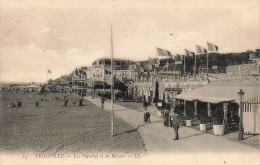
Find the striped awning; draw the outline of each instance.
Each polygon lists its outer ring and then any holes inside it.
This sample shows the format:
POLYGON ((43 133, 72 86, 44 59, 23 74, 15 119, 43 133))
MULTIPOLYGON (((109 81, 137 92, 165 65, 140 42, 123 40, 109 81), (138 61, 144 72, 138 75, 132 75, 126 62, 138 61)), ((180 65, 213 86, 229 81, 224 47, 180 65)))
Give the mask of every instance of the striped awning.
POLYGON ((256 96, 258 97, 254 97, 245 101, 246 103, 259 104, 260 104, 260 96, 256 96))

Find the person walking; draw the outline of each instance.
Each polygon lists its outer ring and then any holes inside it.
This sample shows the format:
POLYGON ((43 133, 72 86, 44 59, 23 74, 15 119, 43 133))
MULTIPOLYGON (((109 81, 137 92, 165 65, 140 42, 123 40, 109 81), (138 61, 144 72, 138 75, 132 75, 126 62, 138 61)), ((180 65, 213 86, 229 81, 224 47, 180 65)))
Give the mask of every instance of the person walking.
POLYGON ((101 97, 101 109, 104 110, 104 103, 105 99, 103 95, 101 97))
POLYGON ((145 100, 143 103, 144 110, 146 111, 147 109, 148 104, 145 100))
POLYGON ((169 126, 169 116, 170 110, 168 109, 164 109, 163 112, 164 120, 164 124, 166 127, 169 126))
POLYGON ((150 116, 150 114, 148 110, 147 111, 147 107, 144 111, 144 123, 151 123, 150 116))
POLYGON ((68 99, 67 96, 64 96, 64 105, 63 106, 67 107, 68 103, 68 99))
POLYGON ((83 106, 83 97, 81 97, 79 101, 79 106, 83 106))
POLYGON ((179 140, 178 130, 179 128, 180 123, 179 120, 179 116, 172 110, 170 113, 170 126, 173 127, 175 134, 175 138, 172 140, 179 140))

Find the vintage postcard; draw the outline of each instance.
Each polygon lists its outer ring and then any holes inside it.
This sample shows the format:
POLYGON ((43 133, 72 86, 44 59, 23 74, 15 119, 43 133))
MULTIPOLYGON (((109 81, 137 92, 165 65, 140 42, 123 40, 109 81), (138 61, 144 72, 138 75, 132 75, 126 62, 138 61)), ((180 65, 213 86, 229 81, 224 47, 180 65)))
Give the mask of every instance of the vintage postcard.
POLYGON ((0 0, 0 7, 0 165, 29 164, 132 164, 220 165, 260 165, 260 147, 259 143, 260 121, 260 0, 254 0, 97 0, 20 0, 0 0))

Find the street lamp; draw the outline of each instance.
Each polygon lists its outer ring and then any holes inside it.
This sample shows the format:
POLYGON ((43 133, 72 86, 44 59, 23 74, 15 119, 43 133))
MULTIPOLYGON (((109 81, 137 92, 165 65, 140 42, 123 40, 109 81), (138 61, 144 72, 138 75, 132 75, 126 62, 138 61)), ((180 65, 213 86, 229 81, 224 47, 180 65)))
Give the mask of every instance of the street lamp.
POLYGON ((239 128, 239 140, 243 140, 243 103, 245 91, 244 93, 242 89, 240 89, 239 93, 238 91, 238 95, 240 102, 240 106, 239 104, 240 108, 240 113, 239 128))

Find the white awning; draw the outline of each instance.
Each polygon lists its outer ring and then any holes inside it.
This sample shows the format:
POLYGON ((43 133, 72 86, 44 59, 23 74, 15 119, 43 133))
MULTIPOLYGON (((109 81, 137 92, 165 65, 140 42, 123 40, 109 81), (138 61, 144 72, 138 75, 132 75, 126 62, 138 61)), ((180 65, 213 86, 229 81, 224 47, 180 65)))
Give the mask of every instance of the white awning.
POLYGON ((204 102, 216 103, 223 102, 234 101, 238 103, 239 103, 238 93, 240 90, 241 89, 245 92, 244 99, 245 100, 247 100, 254 97, 260 96, 260 86, 209 86, 211 85, 203 87, 187 92, 184 92, 176 96, 176 99, 180 99, 188 101, 198 100, 204 102))

